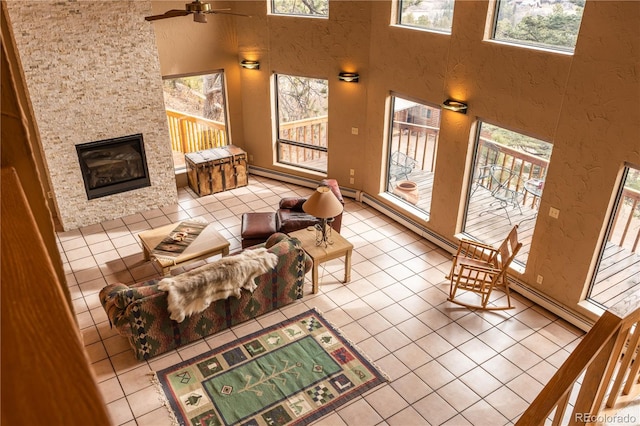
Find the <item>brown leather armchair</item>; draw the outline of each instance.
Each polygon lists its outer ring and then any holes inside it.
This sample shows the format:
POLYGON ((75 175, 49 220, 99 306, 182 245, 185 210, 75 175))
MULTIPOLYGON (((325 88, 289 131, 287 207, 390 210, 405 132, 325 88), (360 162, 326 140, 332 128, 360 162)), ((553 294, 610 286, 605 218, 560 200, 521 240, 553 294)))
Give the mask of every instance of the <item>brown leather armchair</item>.
MULTIPOLYGON (((264 242, 271 235, 276 232, 288 233, 314 225, 318 222, 317 218, 304 212, 302 205, 308 199, 304 197, 287 197, 280 200, 278 211, 271 213, 257 212, 243 213, 242 218, 241 230, 242 244, 243 248, 264 242)), ((336 179, 324 179, 319 186, 328 186, 340 202, 344 205, 344 201, 336 179)), ((340 232, 342 220, 342 212, 330 223, 332 227, 336 232, 340 232)))
MULTIPOLYGON (((307 199, 303 197, 288 197, 280 200, 279 207, 276 213, 279 226, 278 232, 288 233, 314 225, 318 222, 317 218, 304 212, 302 206, 307 199)), ((326 179, 321 182, 319 186, 328 186, 332 191, 338 200, 344 205, 344 201, 336 179, 326 179)), ((342 220, 342 212, 330 223, 332 227, 336 232, 340 232, 342 220)))

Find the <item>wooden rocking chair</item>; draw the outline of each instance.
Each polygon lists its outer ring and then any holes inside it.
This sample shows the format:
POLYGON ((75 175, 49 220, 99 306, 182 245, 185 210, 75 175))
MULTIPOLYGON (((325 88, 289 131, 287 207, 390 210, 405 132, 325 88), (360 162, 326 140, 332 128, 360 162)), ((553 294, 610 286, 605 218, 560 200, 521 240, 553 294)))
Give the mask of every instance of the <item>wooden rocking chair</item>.
POLYGON ((507 273, 508 267, 522 246, 522 243, 518 242, 517 230, 518 226, 516 224, 502 243, 497 249, 489 245, 464 239, 461 240, 449 274, 446 278, 451 280, 449 301, 466 307, 490 310, 501 310, 514 308, 511 303, 507 273), (497 305, 489 304, 490 297, 494 289, 500 287, 506 295, 507 305, 497 305), (480 299, 480 304, 473 304, 460 299, 474 292, 480 299))

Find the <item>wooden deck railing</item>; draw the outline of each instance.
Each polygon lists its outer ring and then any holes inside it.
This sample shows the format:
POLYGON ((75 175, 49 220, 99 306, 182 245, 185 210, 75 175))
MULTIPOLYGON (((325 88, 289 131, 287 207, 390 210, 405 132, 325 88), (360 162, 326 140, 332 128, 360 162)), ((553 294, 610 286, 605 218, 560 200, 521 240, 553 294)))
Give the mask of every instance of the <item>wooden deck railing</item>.
MULTIPOLYGON (((519 419, 515 425, 542 425, 553 411, 552 425, 565 425, 595 423, 604 415, 613 416, 630 401, 636 400, 640 391, 638 382, 640 362, 637 358, 640 339, 640 299, 636 298, 632 301, 621 304, 605 312, 539 394, 519 419), (570 398, 574 389, 578 393, 572 410, 568 413, 570 398)), ((640 419, 635 417, 629 424, 636 424, 640 419)))
POLYGON ((328 116, 319 116, 311 119, 305 119, 293 121, 280 125, 279 148, 279 161, 286 162, 302 166, 310 162, 321 163, 324 159, 326 171, 327 141, 327 132, 328 116), (306 147, 298 144, 311 145, 315 148, 306 147), (298 143, 288 143, 285 141, 292 141, 298 143))
MULTIPOLYGON (((546 176, 549 161, 543 158, 520 151, 497 143, 485 138, 481 137, 480 140, 476 162, 476 169, 490 165, 497 165, 503 167, 518 177, 509 182, 510 189, 523 193, 522 201, 522 205, 530 204, 533 209, 537 203, 539 198, 524 191, 524 184, 527 180, 535 178, 542 179, 546 176)), ((480 182, 482 185, 486 182, 480 182)))
POLYGON ((393 137, 391 143, 391 152, 398 151, 417 161, 420 170, 428 172, 433 172, 435 167, 435 150, 439 129, 435 127, 398 121, 394 121, 393 137))
MULTIPOLYGON (((326 170, 327 152, 327 116, 321 116, 311 119, 296 120, 280 126, 280 138, 314 146, 314 148, 305 147, 294 143, 280 142, 279 147, 279 161, 326 170)), ((532 195, 523 190, 524 184, 530 178, 545 178, 549 162, 545 159, 522 151, 507 147, 485 138, 481 138, 475 167, 497 164, 508 169, 518 177, 510 182, 513 189, 523 193, 522 204, 534 208, 539 201, 537 196, 532 195)), ((188 115, 171 110, 167 110, 172 149, 177 152, 187 153, 227 145, 225 126, 223 123, 188 115)), ((394 125, 391 151, 399 151, 416 160, 420 171, 433 172, 435 165, 435 151, 439 128, 405 122, 396 121, 394 125)), ((619 209, 614 222, 615 226, 609 240, 634 252, 640 248, 640 217, 637 211, 640 207, 640 192, 628 189, 624 189, 622 204, 624 208, 619 209)), ((479 183, 487 185, 488 181, 479 183)))
POLYGON ((621 247, 629 248, 633 253, 638 251, 640 240, 640 192, 629 188, 624 188, 621 195, 620 205, 614 218, 612 232, 610 232, 608 241, 610 241, 621 247))
POLYGON ((172 150, 176 152, 188 153, 227 145, 226 131, 224 123, 214 121, 178 112, 173 110, 167 109, 167 114, 172 150))

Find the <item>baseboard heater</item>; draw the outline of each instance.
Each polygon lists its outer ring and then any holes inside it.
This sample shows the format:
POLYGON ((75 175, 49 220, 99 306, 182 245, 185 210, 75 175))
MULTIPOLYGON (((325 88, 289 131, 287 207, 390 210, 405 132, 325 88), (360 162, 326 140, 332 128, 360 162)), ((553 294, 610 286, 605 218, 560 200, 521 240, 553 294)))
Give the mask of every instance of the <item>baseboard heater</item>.
MULTIPOLYGON (((349 188, 340 187, 343 196, 348 197, 368 205, 376 210, 431 242, 441 248, 452 254, 457 251, 457 244, 451 242, 412 219, 401 212, 382 202, 367 193, 349 188)), ((594 321, 571 310, 554 300, 532 288, 520 281, 509 277, 510 288, 524 297, 555 314, 584 331, 590 330, 593 325, 594 321)), ((249 173, 310 188, 315 188, 321 179, 316 180, 292 175, 286 173, 253 166, 249 166, 249 173)))
POLYGON ((587 332, 592 328, 595 323, 595 321, 569 309, 554 300, 523 283, 510 277, 509 276, 510 289, 520 294, 524 297, 555 314, 583 331, 587 332))
POLYGON ((363 192, 359 194, 360 201, 370 206, 386 216, 401 224, 426 239, 451 253, 455 253, 457 249, 457 245, 430 230, 404 214, 403 213, 392 208, 388 205, 379 201, 379 200, 366 193, 363 192))

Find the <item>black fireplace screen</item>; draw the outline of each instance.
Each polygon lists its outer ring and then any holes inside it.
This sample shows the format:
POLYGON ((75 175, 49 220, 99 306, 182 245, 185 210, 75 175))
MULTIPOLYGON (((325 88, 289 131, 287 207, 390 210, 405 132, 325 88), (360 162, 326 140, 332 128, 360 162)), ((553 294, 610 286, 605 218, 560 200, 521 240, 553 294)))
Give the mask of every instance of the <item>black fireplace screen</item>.
POLYGON ((150 182, 144 149, 142 133, 128 136, 92 142, 76 145, 78 155, 88 199, 92 199, 127 191, 144 187, 150 186, 150 182))

